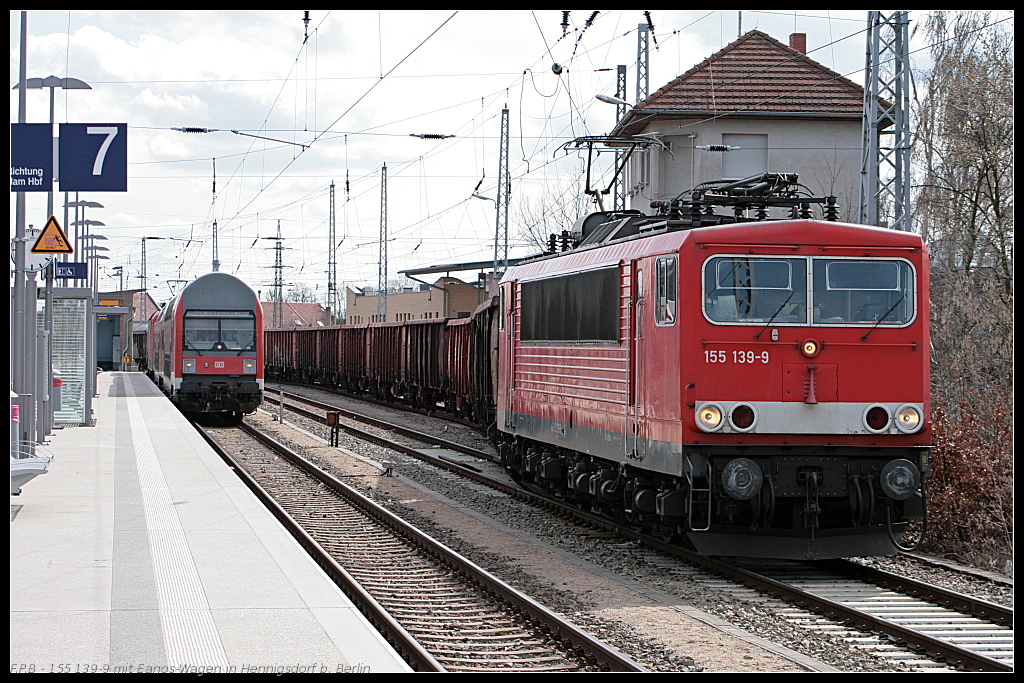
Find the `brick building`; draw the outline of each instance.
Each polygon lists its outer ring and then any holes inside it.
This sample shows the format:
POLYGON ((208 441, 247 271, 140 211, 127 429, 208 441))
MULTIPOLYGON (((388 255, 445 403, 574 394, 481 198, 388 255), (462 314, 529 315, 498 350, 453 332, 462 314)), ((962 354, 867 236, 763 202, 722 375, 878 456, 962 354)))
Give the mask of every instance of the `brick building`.
POLYGON ((284 302, 280 304, 280 315, 278 315, 278 306, 276 302, 263 301, 261 304, 265 329, 325 326, 329 324, 328 311, 321 304, 313 302, 284 302))
MULTIPOLYGON (((389 293, 386 298, 387 304, 386 322, 439 318, 467 318, 485 300, 486 292, 475 284, 468 284, 454 277, 441 277, 433 285, 421 284, 406 288, 400 293, 389 293)), ((360 324, 383 321, 378 313, 378 302, 380 298, 372 288, 357 289, 347 288, 346 324, 360 324)))

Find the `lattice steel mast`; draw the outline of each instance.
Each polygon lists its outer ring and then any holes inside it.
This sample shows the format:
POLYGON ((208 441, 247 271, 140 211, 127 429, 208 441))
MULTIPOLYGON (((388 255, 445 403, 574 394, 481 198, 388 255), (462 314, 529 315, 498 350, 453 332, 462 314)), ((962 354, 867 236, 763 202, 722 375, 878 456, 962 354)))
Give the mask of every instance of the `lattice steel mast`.
POLYGON ((911 143, 909 98, 910 80, 908 12, 897 11, 887 15, 877 11, 870 11, 868 21, 864 98, 862 160, 859 222, 873 226, 885 222, 879 214, 891 207, 892 215, 889 227, 900 230, 910 230, 910 157, 911 143))

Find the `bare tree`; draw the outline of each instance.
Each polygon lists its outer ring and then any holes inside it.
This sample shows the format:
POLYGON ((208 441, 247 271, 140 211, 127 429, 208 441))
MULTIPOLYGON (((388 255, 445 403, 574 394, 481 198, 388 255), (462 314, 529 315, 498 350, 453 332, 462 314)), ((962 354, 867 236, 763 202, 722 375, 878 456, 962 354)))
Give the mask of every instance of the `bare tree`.
POLYGON ((318 298, 313 288, 305 284, 296 284, 291 287, 283 299, 287 302, 318 302, 318 298))
POLYGON ((1005 25, 988 12, 934 11, 919 25, 931 47, 931 68, 916 73, 914 166, 918 181, 913 214, 931 255, 931 315, 934 472, 929 488, 933 551, 951 553, 1002 568, 1002 561, 1012 556, 1013 250, 1013 37, 1005 25))
POLYGON ((988 12, 934 12, 921 24, 932 47, 932 69, 919 74, 919 92, 915 104, 917 138, 916 152, 920 183, 914 214, 929 247, 932 263, 933 342, 936 350, 932 385, 939 399, 960 400, 972 389, 991 384, 1012 385, 1013 163, 1013 38, 988 12))
POLYGON ((597 209, 592 204, 592 200, 584 194, 581 179, 570 181, 554 181, 545 185, 539 196, 520 195, 514 214, 514 223, 518 228, 518 239, 541 252, 547 250, 550 234, 560 235, 563 230, 570 230, 577 219, 597 209))

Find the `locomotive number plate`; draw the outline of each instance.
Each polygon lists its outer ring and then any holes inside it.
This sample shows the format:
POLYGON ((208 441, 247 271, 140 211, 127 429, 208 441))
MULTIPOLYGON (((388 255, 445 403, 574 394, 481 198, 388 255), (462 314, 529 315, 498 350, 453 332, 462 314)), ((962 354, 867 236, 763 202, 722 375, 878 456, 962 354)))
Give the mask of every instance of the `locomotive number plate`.
POLYGON ((758 362, 765 364, 769 363, 770 358, 768 351, 757 352, 736 350, 728 352, 724 350, 705 350, 705 361, 709 363, 726 363, 731 362, 741 364, 750 364, 758 362))

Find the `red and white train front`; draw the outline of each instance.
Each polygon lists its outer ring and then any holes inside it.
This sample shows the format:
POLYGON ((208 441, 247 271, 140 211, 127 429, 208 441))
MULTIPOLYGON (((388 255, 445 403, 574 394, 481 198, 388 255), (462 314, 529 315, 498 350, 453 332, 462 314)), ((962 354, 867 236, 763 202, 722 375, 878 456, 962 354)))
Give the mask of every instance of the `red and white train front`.
POLYGON ((224 273, 210 273, 198 278, 188 285, 151 318, 149 340, 150 376, 183 412, 240 415, 253 412, 262 401, 263 383, 263 311, 254 291, 238 278, 224 273))

